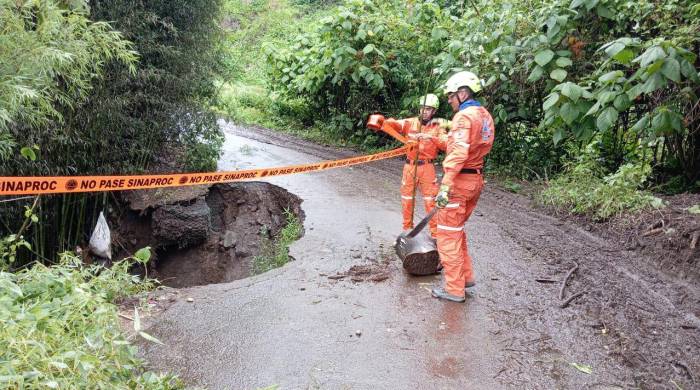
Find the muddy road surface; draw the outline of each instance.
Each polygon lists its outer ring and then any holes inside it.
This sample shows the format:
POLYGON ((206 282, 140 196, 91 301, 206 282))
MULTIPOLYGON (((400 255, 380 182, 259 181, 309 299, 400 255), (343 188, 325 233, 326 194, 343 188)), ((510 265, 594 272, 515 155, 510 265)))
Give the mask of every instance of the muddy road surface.
MULTIPOLYGON (((438 301, 430 296, 429 288, 440 280, 438 276, 414 278, 405 274, 391 247, 400 229, 400 160, 396 159, 356 167, 268 179, 303 199, 305 235, 290 248, 295 261, 268 273, 232 282, 179 290, 180 299, 149 321, 147 330, 165 344, 141 344, 151 368, 177 373, 190 385, 216 389, 253 389, 276 385, 289 389, 700 389, 700 296, 697 283, 665 274, 643 257, 598 238, 567 222, 546 216, 530 208, 525 198, 499 190, 489 183, 467 228, 478 283, 464 304, 438 301), (560 300, 562 282, 575 263, 580 267, 572 274, 560 300), (369 269, 380 277, 357 277, 351 270, 369 269), (574 295, 578 295, 564 308, 561 304, 574 295)), ((263 130, 246 129, 222 122, 227 138, 219 169, 228 170, 295 164, 351 156, 352 152, 319 146, 263 130)))

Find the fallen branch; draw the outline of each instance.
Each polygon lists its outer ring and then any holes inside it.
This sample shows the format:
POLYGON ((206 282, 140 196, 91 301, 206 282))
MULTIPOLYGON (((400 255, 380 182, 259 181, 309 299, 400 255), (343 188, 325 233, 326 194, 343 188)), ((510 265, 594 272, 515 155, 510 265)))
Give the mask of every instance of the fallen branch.
POLYGON ((557 283, 557 280, 542 278, 538 278, 534 280, 539 283, 557 283))
POLYGON ((133 318, 120 313, 118 313, 118 316, 131 321, 133 322, 134 320, 133 318))
POLYGON ((645 237, 653 235, 660 233, 664 231, 664 228, 658 228, 647 231, 641 235, 644 237, 645 237))
POLYGON ((573 295, 566 300, 562 303, 561 302, 560 308, 565 308, 574 300, 583 295, 587 293, 589 291, 582 291, 578 293, 573 295))
POLYGON ((700 231, 696 231, 692 236, 691 242, 690 245, 690 249, 695 249, 697 245, 698 241, 700 237, 700 231))
POLYGON ((578 268, 579 267, 578 263, 574 262, 575 266, 569 270, 562 284, 560 289, 559 298, 560 300, 564 299, 564 294, 566 286, 570 278, 573 274, 578 268))

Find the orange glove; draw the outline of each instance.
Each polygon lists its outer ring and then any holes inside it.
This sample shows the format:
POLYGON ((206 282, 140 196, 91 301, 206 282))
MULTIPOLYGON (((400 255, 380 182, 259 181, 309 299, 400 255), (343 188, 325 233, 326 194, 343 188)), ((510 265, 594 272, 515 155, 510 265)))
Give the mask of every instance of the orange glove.
POLYGON ((381 130, 385 118, 383 115, 379 114, 373 114, 369 116, 367 123, 367 128, 377 131, 381 130))

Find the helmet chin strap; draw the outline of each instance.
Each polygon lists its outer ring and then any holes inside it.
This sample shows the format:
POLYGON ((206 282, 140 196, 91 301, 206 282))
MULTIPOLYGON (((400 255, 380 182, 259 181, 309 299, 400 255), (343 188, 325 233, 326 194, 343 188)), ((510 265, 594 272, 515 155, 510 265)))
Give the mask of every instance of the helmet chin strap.
POLYGON ((460 107, 461 105, 462 104, 468 100, 470 99, 468 98, 464 100, 462 100, 459 96, 459 91, 460 93, 459 88, 456 93, 456 94, 460 107))

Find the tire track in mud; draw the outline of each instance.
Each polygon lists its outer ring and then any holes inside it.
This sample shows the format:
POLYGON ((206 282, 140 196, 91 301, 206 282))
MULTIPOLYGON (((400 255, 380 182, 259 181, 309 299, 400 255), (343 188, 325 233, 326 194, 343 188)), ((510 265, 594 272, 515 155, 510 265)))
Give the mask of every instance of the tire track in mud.
MULTIPOLYGON (((540 213, 529 206, 529 201, 523 197, 491 188, 482 198, 482 203, 506 235, 521 245, 524 250, 522 261, 530 280, 523 280, 529 308, 513 307, 506 313, 499 309, 494 319, 505 328, 514 330, 520 325, 512 323, 514 319, 535 315, 533 320, 523 320, 531 338, 514 343, 520 347, 529 345, 534 339, 538 349, 550 357, 550 361, 528 356, 532 364, 539 367, 566 388, 580 388, 581 382, 559 375, 565 371, 570 371, 570 363, 588 364, 597 378, 588 384, 596 387, 653 389, 660 388, 698 388, 700 368, 700 324, 697 313, 700 296, 697 286, 690 286, 682 280, 677 280, 655 268, 652 262, 635 252, 625 251, 619 244, 599 238, 572 224, 540 213), (588 292, 565 309, 558 308, 559 283, 535 285, 534 277, 561 281, 574 262, 580 266, 566 289, 566 297, 583 290, 588 292), (538 329, 546 330, 546 334, 538 333, 538 329)), ((513 379, 526 379, 515 375, 513 379)))

